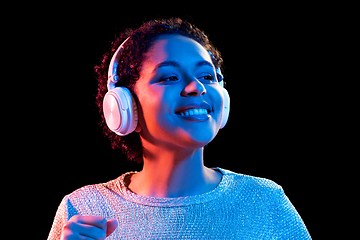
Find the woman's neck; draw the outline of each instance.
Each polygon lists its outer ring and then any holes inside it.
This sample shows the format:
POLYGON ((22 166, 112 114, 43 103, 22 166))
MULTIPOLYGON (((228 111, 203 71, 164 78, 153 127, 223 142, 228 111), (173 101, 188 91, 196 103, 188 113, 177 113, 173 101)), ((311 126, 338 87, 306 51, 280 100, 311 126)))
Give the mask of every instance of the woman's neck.
POLYGON ((221 179, 221 173, 203 166, 203 148, 184 151, 184 149, 176 151, 160 149, 155 150, 144 149, 144 155, 143 159, 144 163, 142 172, 132 175, 129 187, 130 190, 140 195, 155 197, 180 197, 203 194, 212 190, 217 186, 221 179))

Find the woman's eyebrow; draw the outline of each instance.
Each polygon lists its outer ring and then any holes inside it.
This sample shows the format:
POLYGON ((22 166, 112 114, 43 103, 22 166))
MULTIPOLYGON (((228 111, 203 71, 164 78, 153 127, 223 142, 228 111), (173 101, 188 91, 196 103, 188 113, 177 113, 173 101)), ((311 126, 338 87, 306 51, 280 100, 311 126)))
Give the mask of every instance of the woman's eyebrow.
MULTIPOLYGON (((174 61, 166 61, 162 62, 156 65, 153 71, 154 72, 158 70, 159 68, 164 67, 171 66, 175 67, 179 67, 181 65, 178 62, 174 61)), ((203 60, 201 61, 200 61, 196 63, 196 67, 200 67, 206 65, 204 66, 209 66, 213 68, 214 66, 213 64, 207 61, 203 60)))
POLYGON ((202 61, 197 62, 196 67, 205 66, 203 65, 209 66, 213 68, 215 66, 213 64, 207 61, 204 60, 202 61))
POLYGON ((162 62, 156 65, 153 71, 154 72, 158 70, 159 68, 169 66, 179 67, 179 64, 175 61, 165 61, 163 62, 162 62))

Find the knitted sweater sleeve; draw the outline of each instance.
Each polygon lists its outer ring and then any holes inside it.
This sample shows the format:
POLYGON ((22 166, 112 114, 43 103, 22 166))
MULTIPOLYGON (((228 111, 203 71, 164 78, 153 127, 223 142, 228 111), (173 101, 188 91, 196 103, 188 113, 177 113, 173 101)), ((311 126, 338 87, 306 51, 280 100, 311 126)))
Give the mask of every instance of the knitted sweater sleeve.
POLYGON ((77 210, 74 208, 70 201, 69 196, 70 195, 68 195, 64 197, 59 206, 54 219, 53 224, 48 237, 48 240, 60 240, 63 228, 71 217, 78 214, 77 210))
POLYGON ((310 235, 303 221, 298 213, 288 198, 281 187, 275 191, 274 194, 275 199, 274 204, 275 204, 274 209, 274 213, 275 233, 278 239, 311 239, 310 235))

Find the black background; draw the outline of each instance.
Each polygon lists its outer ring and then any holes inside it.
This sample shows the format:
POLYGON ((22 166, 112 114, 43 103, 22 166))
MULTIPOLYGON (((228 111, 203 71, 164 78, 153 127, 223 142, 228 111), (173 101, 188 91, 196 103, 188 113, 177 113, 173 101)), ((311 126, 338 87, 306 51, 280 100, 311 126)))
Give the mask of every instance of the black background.
POLYGON ((206 32, 210 39, 222 54, 224 61, 224 74, 231 100, 231 111, 228 124, 205 149, 205 166, 220 167, 241 173, 270 179, 281 185, 306 224, 310 233, 314 237, 319 206, 323 183, 319 177, 330 155, 337 154, 329 144, 332 135, 327 131, 329 124, 325 116, 329 107, 321 71, 321 60, 324 56, 324 42, 321 36, 326 23, 311 6, 240 6, 236 5, 223 8, 217 6, 195 9, 182 5, 170 6, 165 10, 141 10, 129 5, 100 7, 76 8, 53 6, 45 13, 31 17, 31 23, 22 30, 31 43, 25 56, 27 76, 40 76, 28 83, 33 90, 27 104, 33 111, 26 117, 33 127, 27 131, 25 152, 30 158, 26 161, 29 166, 36 168, 29 181, 36 182, 36 207, 43 220, 41 233, 45 239, 50 230, 57 208, 64 196, 85 185, 109 181, 128 171, 142 169, 139 165, 127 161, 119 152, 112 150, 98 123, 100 118, 95 104, 96 84, 93 67, 100 63, 103 54, 108 50, 113 36, 129 27, 136 28, 146 21, 154 18, 177 17, 187 20, 206 32))

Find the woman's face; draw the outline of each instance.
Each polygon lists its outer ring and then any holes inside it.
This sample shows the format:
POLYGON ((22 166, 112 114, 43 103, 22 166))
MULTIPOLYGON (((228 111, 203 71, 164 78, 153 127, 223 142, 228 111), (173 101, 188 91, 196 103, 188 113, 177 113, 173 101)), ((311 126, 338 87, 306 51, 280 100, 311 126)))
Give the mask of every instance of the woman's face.
POLYGON ((136 83, 134 89, 138 99, 140 134, 142 139, 152 144, 166 147, 199 148, 205 145, 215 137, 220 127, 223 107, 223 96, 221 91, 221 87, 217 81, 216 75, 216 71, 209 54, 199 43, 187 37, 180 35, 161 35, 153 44, 149 49, 145 56, 142 66, 139 79, 136 83))

